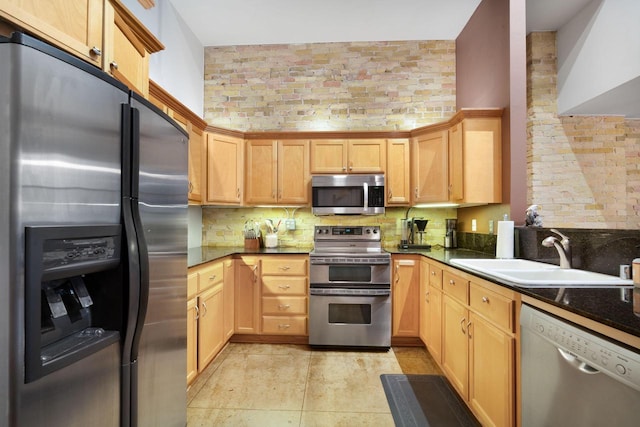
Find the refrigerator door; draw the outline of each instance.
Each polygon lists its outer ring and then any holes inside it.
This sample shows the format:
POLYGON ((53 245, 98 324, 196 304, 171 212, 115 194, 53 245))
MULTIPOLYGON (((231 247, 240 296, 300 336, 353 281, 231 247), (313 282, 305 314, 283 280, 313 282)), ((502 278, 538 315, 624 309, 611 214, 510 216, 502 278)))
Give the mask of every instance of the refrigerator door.
MULTIPOLYGON (((121 192, 121 125, 120 104, 128 103, 128 91, 99 70, 32 38, 17 34, 12 40, 0 39, 0 156, 2 209, 0 231, 3 246, 0 273, 0 349, 0 426, 119 426, 120 417, 120 345, 118 341, 103 350, 31 382, 25 382, 25 321, 27 305, 25 299, 25 228, 36 226, 88 226, 94 224, 116 225, 120 224, 121 192)), ((37 325, 35 333, 41 334, 41 326, 37 325)), ((99 304, 96 299, 91 310, 99 304)))
POLYGON ((132 426, 186 426, 186 333, 187 329, 186 310, 188 169, 188 135, 156 107, 132 93, 131 104, 133 111, 133 146, 132 199, 139 202, 132 204, 133 216, 137 223, 138 241, 141 255, 146 251, 149 259, 141 261, 141 284, 140 305, 143 318, 137 326, 138 334, 134 339, 132 350, 132 426), (139 161, 136 167, 136 156, 139 161))

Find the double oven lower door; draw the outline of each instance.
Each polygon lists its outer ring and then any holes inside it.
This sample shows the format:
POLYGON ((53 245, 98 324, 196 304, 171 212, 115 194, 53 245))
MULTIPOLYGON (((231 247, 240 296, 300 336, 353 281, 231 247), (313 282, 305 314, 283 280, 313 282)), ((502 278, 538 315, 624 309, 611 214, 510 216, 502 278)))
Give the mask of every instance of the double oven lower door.
POLYGON ((376 258, 353 257, 338 257, 334 256, 311 256, 310 277, 309 344, 313 346, 338 346, 368 348, 389 348, 391 341, 391 316, 390 257, 380 256, 376 258))

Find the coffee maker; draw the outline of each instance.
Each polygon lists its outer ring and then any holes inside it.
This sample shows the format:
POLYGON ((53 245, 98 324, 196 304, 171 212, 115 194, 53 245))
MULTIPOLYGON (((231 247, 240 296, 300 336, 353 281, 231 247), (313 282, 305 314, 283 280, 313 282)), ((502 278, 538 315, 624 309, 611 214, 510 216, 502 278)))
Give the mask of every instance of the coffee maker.
POLYGON ((428 221, 420 217, 415 219, 415 217, 410 219, 409 218, 401 220, 401 241, 398 247, 402 249, 428 249, 432 246, 423 243, 424 238, 423 238, 428 221), (419 243, 416 243, 416 234, 420 234, 418 238, 419 243))
POLYGON ((446 219, 446 229, 444 241, 444 245, 445 249, 452 249, 457 248, 457 219, 446 219))

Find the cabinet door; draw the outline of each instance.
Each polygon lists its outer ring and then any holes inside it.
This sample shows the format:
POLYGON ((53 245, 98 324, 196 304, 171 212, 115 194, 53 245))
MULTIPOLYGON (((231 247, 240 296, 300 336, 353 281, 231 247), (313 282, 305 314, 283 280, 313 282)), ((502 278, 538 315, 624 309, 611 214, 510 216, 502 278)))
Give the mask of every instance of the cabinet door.
POLYGON ((207 174, 206 203, 239 205, 241 204, 243 192, 242 178, 243 164, 243 141, 237 138, 214 134, 207 134, 207 174))
POLYGON ((448 379, 457 390, 464 400, 468 400, 468 343, 467 330, 469 321, 468 310, 463 306, 447 295, 443 295, 443 342, 442 365, 443 370, 446 374, 448 379))
POLYGON ((242 257, 239 259, 235 260, 235 292, 234 296, 235 314, 235 333, 242 334, 259 334, 260 308, 260 283, 259 260, 254 257, 242 257))
POLYGON ((348 144, 346 140, 315 140, 311 142, 311 151, 310 155, 311 167, 311 173, 347 173, 348 156, 347 151, 348 144))
POLYGON ((278 181, 277 185, 278 191, 277 197, 278 203, 285 204, 309 204, 310 181, 309 162, 309 141, 303 140, 287 140, 278 142, 278 167, 277 177, 278 181))
POLYGON ((418 260, 414 258, 394 257, 393 262, 393 282, 392 297, 393 305, 392 321, 393 327, 392 332, 392 336, 419 337, 419 311, 420 307, 419 268, 418 260))
POLYGON ((222 347, 224 342, 223 335, 223 286, 220 284, 204 292, 198 297, 199 303, 198 344, 198 373, 202 372, 213 359, 217 353, 222 347))
POLYGON ((234 260, 229 259, 224 261, 224 274, 223 289, 224 309, 223 332, 225 344, 229 340, 234 333, 235 328, 234 325, 234 315, 235 307, 234 298, 235 290, 234 285, 235 281, 234 260))
POLYGON ((464 199, 464 187, 463 183, 465 178, 463 164, 463 125, 461 121, 449 130, 449 170, 448 174, 449 186, 449 200, 456 202, 462 202, 464 199))
POLYGON ((52 0, 42 1, 20 0, 2 0, 0 6, 0 16, 22 28, 67 51, 74 55, 99 67, 102 65, 103 35, 103 0, 52 0))
POLYGON ((447 177, 448 170, 447 165, 448 158, 447 145, 447 131, 438 131, 417 137, 413 143, 413 174, 412 172, 413 203, 443 202, 448 200, 447 177))
POLYGON ((438 364, 442 364, 442 304, 443 294, 441 290, 430 285, 429 294, 429 305, 428 310, 429 314, 428 323, 428 333, 429 341, 427 345, 431 355, 438 364))
POLYGON ((469 403, 472 409, 483 425, 508 426, 514 425, 514 414, 513 409, 515 404, 513 387, 514 365, 514 339, 472 312, 470 316, 469 339, 470 346, 469 351, 469 403))
POLYGON ((462 124, 463 138, 463 166, 464 170, 463 179, 463 202, 468 203, 498 203, 502 201, 502 174, 501 133, 501 118, 473 118, 463 120, 462 124))
POLYGON ((399 139, 397 140, 387 140, 387 163, 385 180, 385 184, 387 188, 387 206, 394 206, 409 205, 411 196, 410 177, 410 145, 408 139, 399 139))
POLYGON ((384 173, 386 166, 386 140, 382 139, 374 139, 370 140, 348 140, 348 173, 384 173))
POLYGON ((277 142, 270 140, 251 140, 246 142, 245 181, 245 201, 249 204, 274 204, 277 200, 277 142))
POLYGON ((202 203, 202 189, 203 185, 202 174, 204 159, 204 155, 203 131, 189 123, 187 128, 189 135, 189 154, 188 165, 189 187, 188 198, 190 202, 194 202, 198 204, 202 203))
POLYGON ((189 384, 196 378, 198 371, 198 364, 197 366, 198 358, 197 350, 198 330, 198 309, 197 298, 188 299, 187 306, 187 384, 189 384))

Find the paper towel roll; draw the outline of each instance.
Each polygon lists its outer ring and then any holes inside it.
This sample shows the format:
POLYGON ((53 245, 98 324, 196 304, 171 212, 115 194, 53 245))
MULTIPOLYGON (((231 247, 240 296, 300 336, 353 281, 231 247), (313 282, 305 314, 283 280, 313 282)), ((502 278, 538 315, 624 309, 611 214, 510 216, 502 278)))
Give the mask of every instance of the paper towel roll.
POLYGON ((498 221, 497 237, 496 248, 496 258, 514 258, 514 221, 498 221))

